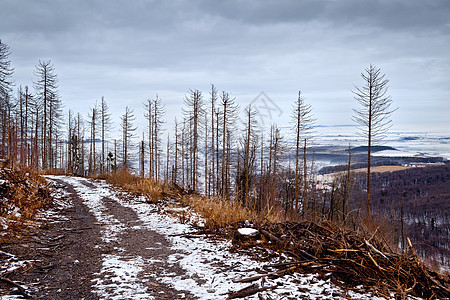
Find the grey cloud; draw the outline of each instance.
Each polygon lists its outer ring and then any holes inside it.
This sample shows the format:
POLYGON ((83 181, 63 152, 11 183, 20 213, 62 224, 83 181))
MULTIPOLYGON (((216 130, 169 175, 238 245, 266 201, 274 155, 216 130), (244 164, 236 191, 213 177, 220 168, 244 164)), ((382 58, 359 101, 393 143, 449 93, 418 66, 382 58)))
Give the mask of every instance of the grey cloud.
POLYGON ((18 75, 28 72, 22 77, 31 78, 33 68, 39 59, 51 59, 60 75, 62 91, 70 99, 82 98, 87 99, 114 94, 129 99, 129 93, 151 96, 157 90, 173 94, 184 93, 189 87, 202 89, 212 82, 232 92, 249 95, 262 89, 271 94, 294 93, 298 88, 310 94, 316 106, 327 109, 328 105, 323 105, 332 94, 332 99, 352 99, 349 91, 363 69, 371 62, 378 64, 398 88, 409 81, 408 89, 419 86, 440 92, 447 88, 448 75, 444 72, 449 64, 449 0, 327 0, 323 1, 311 0, 230 0, 226 1, 194 0, 155 1, 103 0, 2 0, 0 12, 0 38, 11 46, 13 64, 18 75), (420 67, 423 62, 433 61, 435 65, 420 67), (436 71, 437 66, 445 66, 444 71, 436 71), (427 85, 423 85, 427 78, 433 78, 427 85))
POLYGON ((309 21, 318 17, 325 8, 326 1, 303 0, 303 1, 280 0, 260 1, 251 0, 247 1, 231 0, 233 1, 215 1, 201 0, 196 3, 210 14, 220 16, 228 20, 237 20, 243 23, 248 23, 258 25, 292 22, 302 22, 309 21))
POLYGON ((215 1, 201 0, 196 2, 198 6, 210 14, 222 17, 228 20, 237 20, 241 22, 256 25, 267 25, 281 23, 300 23, 314 21, 328 22, 336 26, 352 24, 360 26, 376 26, 392 30, 413 28, 420 29, 435 28, 441 30, 447 30, 450 23, 450 2, 446 0, 433 0, 429 1, 415 0, 389 0, 329 0, 321 1, 305 0, 301 1, 283 0, 255 1, 215 1))
POLYGON ((90 30, 96 27, 106 28, 130 28, 138 33, 153 31, 161 34, 176 30, 185 30, 184 25, 209 21, 213 26, 215 22, 237 22, 243 24, 258 26, 268 26, 284 23, 303 23, 313 21, 328 22, 337 26, 344 24, 354 24, 360 26, 377 26, 389 29, 416 28, 435 28, 448 31, 450 20, 450 2, 446 0, 432 0, 428 1, 414 0, 346 0, 342 1, 332 0, 319 1, 311 0, 269 0, 265 1, 247 0, 212 1, 208 0, 149 1, 139 1, 117 0, 113 1, 97 0, 80 0, 76 1, 54 0, 3 0, 0 23, 3 32, 23 30, 31 32, 41 31, 49 33, 73 30, 90 30))
POLYGON ((333 1, 327 8, 327 16, 337 23, 351 23, 353 22, 359 25, 366 26, 375 26, 387 29, 395 30, 408 29, 424 30, 432 28, 440 30, 450 22, 450 2, 445 0, 433 0, 429 1, 413 0, 404 1, 400 0, 384 1, 386 0, 367 0, 363 1, 353 0, 345 1, 333 1))

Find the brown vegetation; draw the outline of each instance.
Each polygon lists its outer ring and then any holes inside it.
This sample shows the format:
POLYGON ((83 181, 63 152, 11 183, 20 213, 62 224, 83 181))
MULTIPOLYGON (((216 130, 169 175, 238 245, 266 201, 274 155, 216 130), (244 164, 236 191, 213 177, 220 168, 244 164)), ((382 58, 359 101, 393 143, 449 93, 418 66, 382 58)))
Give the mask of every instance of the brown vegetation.
POLYGON ((128 192, 146 197, 147 201, 152 203, 156 203, 166 197, 176 200, 179 205, 184 206, 189 206, 205 220, 205 227, 209 230, 214 230, 226 226, 231 223, 242 222, 246 220, 256 220, 270 222, 283 221, 282 213, 276 213, 273 211, 263 214, 258 214, 236 201, 227 201, 218 197, 215 198, 203 196, 195 193, 189 193, 178 187, 172 187, 167 184, 157 182, 150 178, 140 177, 132 174, 128 169, 124 168, 115 172, 102 175, 97 177, 105 180, 109 183, 119 187, 128 192))
POLYGON ((111 173, 105 173, 96 177, 100 179, 105 179, 109 183, 119 187, 133 194, 145 196, 149 202, 155 203, 162 199, 166 195, 171 193, 171 191, 167 185, 157 182, 151 178, 140 177, 130 173, 129 169, 125 168, 121 168, 121 169, 111 173))
POLYGON ((0 223, 3 235, 0 236, 0 241, 3 242, 9 238, 12 234, 17 234, 23 229, 30 224, 29 221, 35 219, 37 212, 41 209, 50 205, 52 201, 51 188, 47 182, 36 172, 29 170, 15 169, 0 169, 0 223))
MULTIPOLYGON (((381 166, 372 166, 371 168, 371 172, 374 173, 394 172, 397 171, 406 170, 411 168, 413 168, 408 166, 388 165, 385 165, 381 166)), ((328 172, 327 176, 340 176, 345 175, 346 171, 339 171, 341 172, 329 173, 328 172)), ((352 169, 351 171, 355 173, 366 172, 367 172, 367 168, 358 168, 356 169, 352 169)))
POLYGON ((450 282, 448 276, 434 272, 422 263, 418 257, 410 241, 407 253, 400 254, 392 250, 378 231, 372 232, 361 226, 350 228, 337 223, 325 222, 303 221, 294 223, 290 222, 275 223, 259 228, 259 234, 252 238, 240 239, 234 239, 236 247, 250 250, 255 257, 254 251, 263 247, 287 254, 294 259, 290 262, 270 266, 278 268, 281 273, 294 271, 318 273, 326 278, 329 274, 336 283, 343 282, 353 287, 363 284, 365 288, 381 296, 389 298, 389 293, 394 293, 399 296, 411 295, 428 298, 445 298, 450 296, 450 282))

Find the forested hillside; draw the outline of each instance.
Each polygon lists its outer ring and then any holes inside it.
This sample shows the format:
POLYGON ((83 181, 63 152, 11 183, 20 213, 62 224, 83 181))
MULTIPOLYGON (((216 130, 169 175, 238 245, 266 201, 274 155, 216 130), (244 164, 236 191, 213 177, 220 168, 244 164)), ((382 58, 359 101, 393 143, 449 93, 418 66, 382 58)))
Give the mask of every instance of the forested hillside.
MULTIPOLYGON (((396 244, 402 245, 402 235, 404 244, 406 237, 410 237, 415 243, 419 254, 424 258, 444 266, 449 269, 450 263, 450 166, 448 163, 444 165, 415 168, 392 172, 374 173, 372 178, 373 196, 373 210, 388 222, 392 222, 394 228, 392 233, 396 244), (404 226, 402 234, 402 222, 404 226)), ((357 205, 358 199, 364 196, 363 188, 365 184, 365 180, 361 178, 354 181, 355 185, 351 194, 351 200, 357 205)))

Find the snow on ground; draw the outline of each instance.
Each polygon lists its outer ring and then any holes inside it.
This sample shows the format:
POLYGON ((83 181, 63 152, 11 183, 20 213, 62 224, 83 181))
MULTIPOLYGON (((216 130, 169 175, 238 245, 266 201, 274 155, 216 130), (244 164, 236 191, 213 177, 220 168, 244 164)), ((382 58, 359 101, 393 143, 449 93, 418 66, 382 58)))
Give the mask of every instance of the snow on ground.
POLYGON ((144 263, 145 263, 141 257, 137 257, 125 259, 123 256, 113 255, 108 254, 103 256, 103 264, 101 272, 95 275, 101 275, 95 281, 94 287, 98 295, 107 299, 149 299, 149 295, 145 293, 145 288, 138 276, 138 274, 142 272, 144 263))
MULTIPOLYGON (((70 198, 70 194, 60 186, 54 183, 53 187, 55 188, 54 191, 53 206, 49 208, 38 213, 37 219, 46 220, 52 223, 58 223, 68 219, 66 217, 61 215, 59 211, 72 207, 73 205, 70 198)), ((54 176, 46 175, 42 177, 50 179, 54 176)))
POLYGON ((243 235, 252 236, 257 234, 258 232, 259 231, 253 228, 239 228, 238 230, 239 234, 243 235))
POLYGON ((27 261, 19 260, 17 256, 14 255, 0 250, 0 256, 5 257, 4 262, 0 267, 0 278, 2 274, 8 273, 18 269, 26 267, 33 263, 31 262, 33 261, 27 261))
MULTIPOLYGON (((20 260, 17 256, 0 250, 1 263, 0 266, 0 277, 2 277, 6 274, 15 270, 25 269, 31 266, 35 261, 29 260, 20 260)), ((0 290, 0 300, 7 300, 23 299, 23 297, 15 295, 7 296, 2 295, 0 290)), ((26 292, 29 292, 29 287, 22 285, 26 292)))
POLYGON ((425 157, 422 153, 416 152, 407 151, 397 150, 384 150, 380 151, 374 152, 373 151, 372 156, 393 157, 425 157))

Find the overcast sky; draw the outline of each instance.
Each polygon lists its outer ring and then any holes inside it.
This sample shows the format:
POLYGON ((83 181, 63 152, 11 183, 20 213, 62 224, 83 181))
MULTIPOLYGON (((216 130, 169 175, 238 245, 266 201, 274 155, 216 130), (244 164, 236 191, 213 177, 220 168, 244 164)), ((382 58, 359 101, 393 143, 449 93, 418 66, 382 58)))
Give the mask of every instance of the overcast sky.
POLYGON ((32 85, 34 69, 39 60, 52 60, 59 79, 59 89, 65 108, 87 115, 88 109, 104 96, 115 116, 116 124, 126 105, 133 108, 137 117, 143 119, 142 102, 158 94, 166 106, 168 126, 172 126, 174 116, 180 116, 183 99, 190 89, 199 89, 208 98, 211 82, 219 89, 228 91, 243 108, 263 91, 281 110, 274 120, 286 126, 292 105, 300 89, 312 107, 319 125, 351 124, 352 109, 358 107, 351 92, 353 85, 362 85, 360 74, 373 62, 390 81, 389 93, 399 109, 392 117, 395 130, 430 131, 450 131, 450 0, 340 0, 208 1, 86 0, 69 1, 31 0, 0 0, 0 39, 11 47, 11 63, 15 69, 14 78, 16 85, 32 85))

